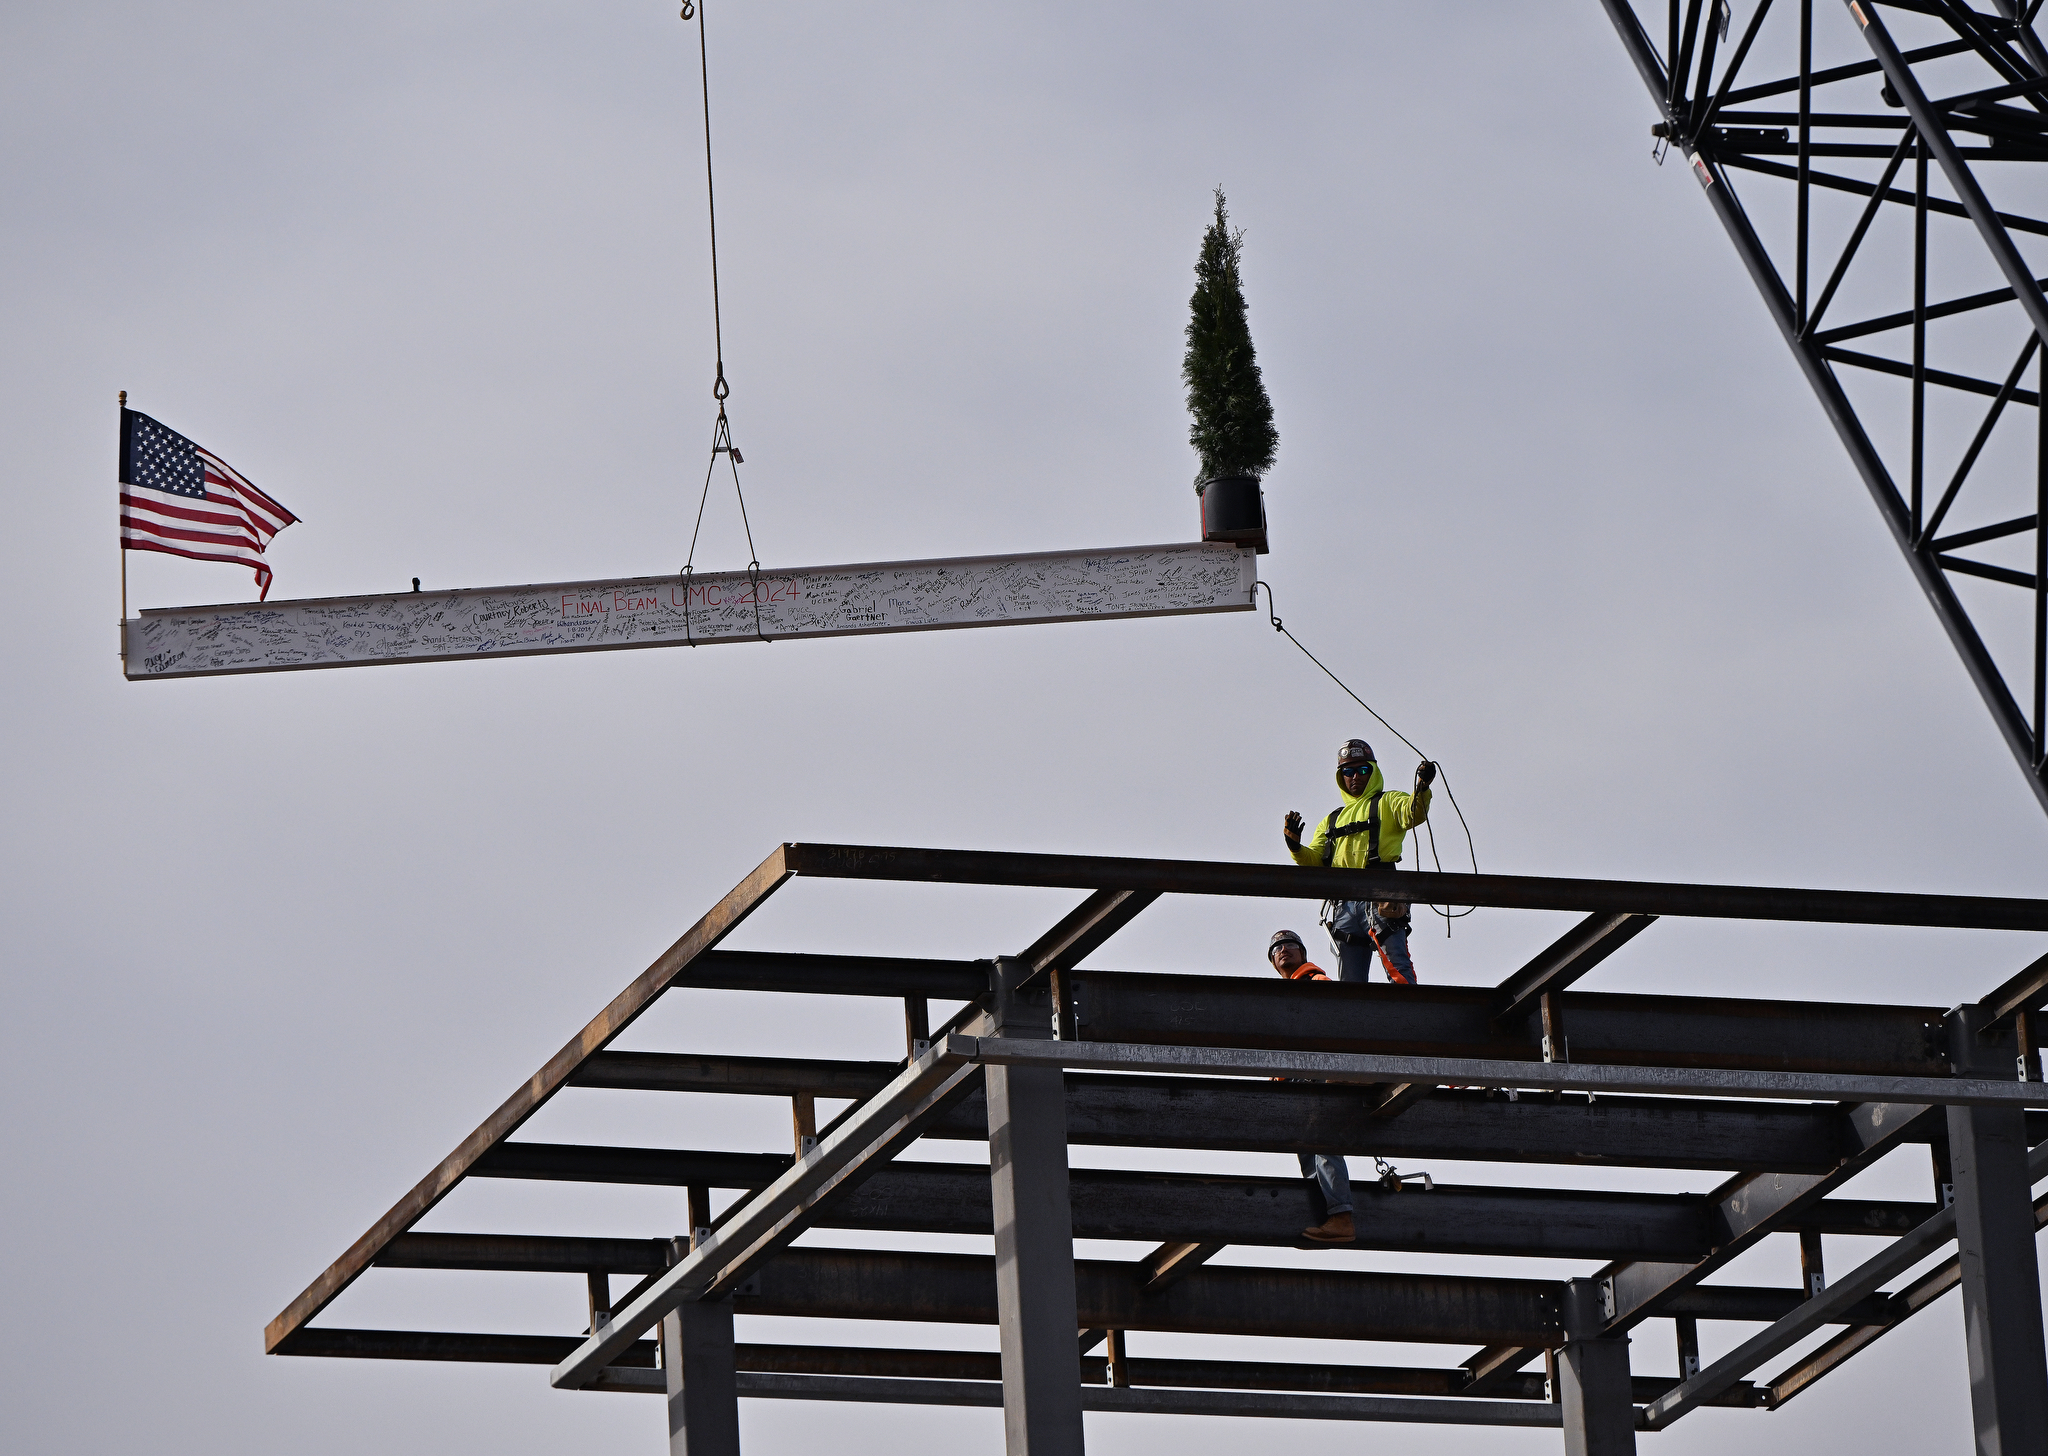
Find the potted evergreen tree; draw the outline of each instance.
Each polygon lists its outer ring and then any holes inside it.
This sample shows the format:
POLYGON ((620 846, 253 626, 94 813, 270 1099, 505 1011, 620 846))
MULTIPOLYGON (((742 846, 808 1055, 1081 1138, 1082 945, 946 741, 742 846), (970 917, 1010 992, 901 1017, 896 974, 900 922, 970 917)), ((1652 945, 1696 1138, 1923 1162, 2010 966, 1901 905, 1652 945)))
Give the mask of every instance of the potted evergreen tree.
POLYGON ((1197 264, 1183 373, 1191 419, 1190 440, 1201 462, 1194 486, 1200 501, 1203 540, 1254 545, 1261 555, 1268 549, 1260 481, 1273 464, 1278 442, 1271 409, 1250 335, 1240 270, 1243 234, 1230 228, 1223 189, 1216 188, 1214 216, 1203 237, 1197 264))

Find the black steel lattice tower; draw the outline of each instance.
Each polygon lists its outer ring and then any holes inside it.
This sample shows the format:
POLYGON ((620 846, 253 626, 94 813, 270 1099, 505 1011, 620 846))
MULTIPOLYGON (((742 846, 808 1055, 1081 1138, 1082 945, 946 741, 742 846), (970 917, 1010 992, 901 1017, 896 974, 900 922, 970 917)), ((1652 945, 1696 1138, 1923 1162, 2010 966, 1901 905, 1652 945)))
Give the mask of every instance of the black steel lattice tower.
POLYGON ((2048 55, 2032 24, 2042 1, 1991 0, 1992 14, 1953 0, 1844 0, 1844 4, 1762 0, 1738 18, 1727 0, 1669 0, 1661 16, 1633 0, 1601 0, 1661 113, 1654 145, 1681 150, 2045 810, 2048 803, 2048 458, 2047 297, 2019 243, 2048 236, 2036 205, 2048 151, 2048 55))

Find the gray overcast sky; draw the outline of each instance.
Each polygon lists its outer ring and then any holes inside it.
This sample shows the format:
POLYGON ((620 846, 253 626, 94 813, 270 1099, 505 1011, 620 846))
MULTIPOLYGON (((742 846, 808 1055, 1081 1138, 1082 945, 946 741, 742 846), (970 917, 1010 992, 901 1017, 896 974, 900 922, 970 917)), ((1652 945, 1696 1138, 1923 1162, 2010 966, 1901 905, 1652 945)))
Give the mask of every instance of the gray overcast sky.
MULTIPOLYGON (((115 659, 114 392, 214 449, 304 517, 272 549, 281 597, 676 570, 710 431, 711 346, 694 39, 661 3, 11 4, 0 10, 1 428, 17 454, 16 525, 0 542, 25 620, 8 648, 4 1133, 7 1444, 23 1451, 658 1450, 660 1403, 552 1393, 539 1370, 265 1359, 263 1323, 775 842, 798 839, 1246 859, 1277 858, 1280 813, 1328 807, 1332 746, 1363 732, 1404 779, 1413 760, 1251 615, 126 686, 115 659)), ((1215 184, 1246 231, 1251 315, 1282 437, 1265 574, 1291 627, 1449 770, 1489 870, 2036 895, 2048 857, 2045 823, 1688 175, 1648 159, 1649 106, 1598 6, 713 4, 711 41, 731 409, 763 561, 776 566, 1187 539, 1197 526, 1177 368, 1191 264, 1215 184)), ((1976 996, 2039 952, 2027 937, 1665 924, 1599 973, 1598 986, 1947 1004, 1976 996)), ((1959 1311, 1950 1300, 1781 1414, 1699 1413, 1656 1449, 1967 1449, 1959 1311)), ((1072 897, 793 886, 735 944, 981 957, 1026 944, 1072 897)), ((895 1056, 888 1006, 790 1009, 703 994, 635 1028, 633 1046, 895 1056)), ((582 1321, 577 1281, 390 1275, 336 1305, 335 1323, 572 1332, 582 1321)), ((750 1402, 751 1450, 997 1449, 994 1414, 750 1402)), ((1414 1452, 1552 1452, 1552 1435, 1090 1418, 1101 1452, 1395 1440, 1414 1452)), ((546 1113, 535 1134, 697 1147, 778 1147, 780 1111, 597 1093, 546 1113)), ((501 1185, 462 1189, 430 1226, 665 1234, 681 1226, 679 1194, 501 1185)), ((1193 903, 1148 911, 1105 961, 1133 969, 1255 970, 1266 934, 1314 907, 1193 903)), ((1553 918, 1490 912, 1416 940, 1427 980, 1490 983, 1556 931, 1553 918)), ((141 557, 129 570, 137 607, 252 597, 242 570, 141 557)), ((744 565, 736 514, 715 502, 698 564, 744 565)), ((1385 1359, 1384 1348, 1267 1344, 1266 1357, 1385 1359)), ((989 1331, 887 1330, 892 1342, 991 1345, 989 1331)), ((1795 1282, 1784 1249, 1744 1264, 1749 1282, 1795 1282)), ((1670 1369, 1663 1324, 1638 1338, 1638 1370, 1670 1369)), ((1347 1252, 1301 1258, 1388 1269, 1429 1263, 1347 1252)), ((1279 1172, 1278 1159, 1165 1161, 1279 1172)), ((1618 1182, 1704 1189, 1707 1174, 1618 1182)), ((1927 1196, 1912 1168, 1887 1193, 1927 1196)))

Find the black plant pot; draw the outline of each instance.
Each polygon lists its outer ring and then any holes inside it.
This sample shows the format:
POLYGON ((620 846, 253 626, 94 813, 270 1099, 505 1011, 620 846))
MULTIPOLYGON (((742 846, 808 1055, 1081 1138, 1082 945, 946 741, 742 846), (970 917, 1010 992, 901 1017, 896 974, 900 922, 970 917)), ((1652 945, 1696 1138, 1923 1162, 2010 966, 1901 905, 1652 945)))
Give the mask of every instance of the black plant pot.
POLYGON ((1250 476, 1211 477, 1202 484, 1200 496, 1203 541, 1255 546, 1257 554, 1268 554, 1267 530, 1259 478, 1250 476))

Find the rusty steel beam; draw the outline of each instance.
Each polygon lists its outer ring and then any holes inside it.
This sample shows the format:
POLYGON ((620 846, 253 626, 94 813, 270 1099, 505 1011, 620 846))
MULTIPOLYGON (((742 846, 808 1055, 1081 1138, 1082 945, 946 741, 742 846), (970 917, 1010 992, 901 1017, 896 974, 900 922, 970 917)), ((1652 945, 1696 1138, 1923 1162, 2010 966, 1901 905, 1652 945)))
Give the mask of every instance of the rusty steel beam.
MULTIPOLYGON (((1607 1333, 1621 1334, 1651 1315, 1696 1313, 1702 1295, 1701 1281, 1771 1233, 1793 1228, 1824 1205, 1825 1197, 1895 1148, 1930 1136, 1937 1120, 1926 1106, 1874 1103, 1844 1108, 1839 1125, 1838 1157, 1833 1167, 1813 1173, 1740 1172, 1708 1196, 1712 1251, 1699 1261, 1617 1261, 1601 1269, 1590 1282, 1600 1291, 1607 1333)), ((1540 1352, 1534 1345, 1492 1363, 1500 1375, 1520 1368, 1540 1352)))
POLYGON ((1835 1189, 1908 1140, 1910 1130, 1933 1123, 1924 1105, 1872 1103, 1848 1108, 1844 1125, 1847 1133, 1838 1167, 1822 1175, 1744 1174, 1731 1179, 1709 1195, 1714 1253, 1697 1263, 1641 1261, 1616 1264, 1594 1276, 1605 1290, 1608 1331, 1620 1333, 1651 1314, 1667 1311, 1672 1300, 1772 1232, 1783 1230, 1835 1189))
POLYGON ((793 874, 783 849, 776 850, 620 993, 573 1039, 558 1052, 292 1302, 265 1328, 266 1349, 276 1349, 279 1341, 317 1315, 362 1272, 393 1237, 406 1231, 448 1194, 486 1152, 517 1129, 566 1084, 583 1062, 615 1038, 700 956, 714 947, 772 894, 793 874))
MULTIPOLYGON (((1836 1279, 1823 1293, 1807 1298, 1768 1327, 1649 1405, 1642 1414, 1646 1429, 1663 1429, 1748 1373, 1839 1318, 1846 1311, 1956 1237, 1958 1206, 1946 1207, 1857 1268, 1836 1279)), ((2029 1154, 2025 1174, 2030 1180, 2048 1176, 2048 1147, 2029 1154)), ((1886 1302, 1893 1313, 1890 1319, 1850 1318, 1851 1325, 1890 1324, 1911 1314, 1912 1310, 1899 1307, 1896 1295, 1886 1302)))
POLYGON ((1495 992, 1493 1018, 1507 1022, 1524 1016, 1543 994, 1558 992, 1581 978, 1656 920, 1656 916, 1625 913, 1594 913, 1575 926, 1502 983, 1495 992))
MULTIPOLYGON (((276 1355, 534 1365, 551 1364, 580 1343, 580 1336, 566 1336, 310 1327, 300 1327, 269 1352, 276 1355)), ((656 1340, 639 1341, 617 1358, 616 1366, 629 1369, 656 1370, 656 1340)))
POLYGON ((604 1051, 593 1054, 567 1081, 575 1087, 778 1096, 808 1094, 815 1097, 862 1099, 881 1089, 901 1070, 901 1062, 691 1055, 677 1053, 604 1051))
POLYGON ((1172 1241, 1163 1243, 1138 1261, 1135 1276, 1142 1292, 1150 1293, 1165 1289, 1223 1251, 1228 1243, 1172 1241))
MULTIPOLYGON (((1325 982, 1292 983, 1266 978, 1082 970, 1061 978, 1063 1024, 1070 1020, 1080 1042, 1279 1049, 1541 1063, 1541 1031, 1535 1012, 1526 1003, 1516 1019, 1497 1015, 1497 993, 1489 988, 1325 982)), ((1582 992, 1570 995, 1571 1062, 1889 1076, 1949 1076, 1942 1007, 1582 992)))
POLYGON ((1554 878, 1416 871, 1329 869, 1222 862, 793 843, 783 847, 795 874, 827 878, 1221 895, 1302 900, 1399 898, 1417 902, 1509 908, 1833 923, 2048 931, 2048 900, 1921 894, 1554 878))
MULTIPOLYGON (((1557 1337, 1555 1282, 1206 1265, 1155 1295, 1140 1291, 1128 1261, 1081 1260, 1075 1264, 1080 1327, 1355 1340, 1364 1329, 1380 1340, 1430 1342, 1485 1337, 1489 1329, 1513 1339, 1513 1331, 1535 1335, 1534 1344, 1557 1337)), ((996 1323, 995 1260, 985 1256, 797 1247, 764 1264, 734 1307, 743 1314, 981 1324, 996 1323)))
POLYGON ((1156 892, 1124 890, 1100 890, 1093 893, 1018 957, 1027 967, 1020 989, 1047 974, 1056 976, 1077 966, 1159 897, 1156 892))
MULTIPOLYGON (((1770 1407, 1776 1409, 1880 1338, 1960 1284, 1960 1259, 1953 1255, 1898 1291, 1890 1300, 1891 1319, 1884 1323, 1857 1325, 1832 1338, 1766 1382, 1770 1407)), ((2048 1226, 2048 1195, 2044 1195, 2034 1201, 2036 1229, 2048 1226)))
POLYGON ((673 988, 744 990, 792 994, 876 996, 890 998, 913 996, 945 1001, 972 1001, 988 992, 987 962, 835 954, 719 950, 700 958, 673 988))
POLYGON ((1983 999, 1989 1021, 1997 1022, 2020 1011, 2037 1010, 2048 1005, 2048 955, 2043 955, 1983 999))
MULTIPOLYGON (((1478 1091, 1439 1089, 1393 1121, 1377 1121, 1354 1089, 1333 1085, 1071 1073, 1067 1077, 1070 1145, 1177 1148, 1293 1154, 1308 1152, 1614 1167, 1823 1172, 1837 1165, 1843 1132, 1841 1111, 1831 1104, 1750 1102, 1662 1097, 1523 1096, 1516 1101, 1478 1091)), ((927 1128, 928 1138, 985 1140, 986 1123, 978 1101, 971 1097, 927 1128)), ((2048 1116, 2033 1115, 2028 1123, 2033 1141, 2048 1138, 2048 1116)), ((1918 1129, 1912 1140, 1929 1142, 1932 1132, 1918 1129)))
MULTIPOLYGON (((1667 1098, 1548 1096, 1519 1099, 1439 1088, 1392 1125, 1377 1123, 1354 1090, 1306 1083, 1262 1084, 1235 1079, 1147 1077, 1070 1073, 1067 1078, 1070 1144, 1242 1151, 1375 1153, 1396 1157, 1785 1172, 1824 1171, 1836 1162, 1840 1113, 1831 1106, 1667 1098)), ((601 1053, 591 1059, 596 1083, 676 1090, 714 1090, 789 1095, 795 1082, 831 1083, 846 1091, 875 1067, 878 1087, 900 1064, 790 1061, 791 1073, 758 1073, 743 1064, 763 1059, 601 1053), (613 1057, 625 1058, 618 1076, 609 1069, 613 1057)), ((956 1140, 986 1140, 986 1111, 978 1092, 970 1094, 927 1127, 924 1136, 956 1140)), ((2048 1116, 2030 1117, 2030 1141, 2048 1140, 2048 1116)))
POLYGON ((906 1067, 890 1085, 860 1105, 773 1182, 729 1210, 679 1262, 621 1308, 550 1374, 556 1387, 578 1388, 593 1382, 615 1354, 682 1303, 723 1297, 797 1235, 820 1210, 858 1185, 917 1137, 925 1122, 982 1073, 952 1052, 949 1038, 906 1067))
MULTIPOLYGON (((1700 1195, 1531 1189, 1438 1184, 1432 1192, 1394 1192, 1363 1181, 1354 1187, 1359 1248, 1456 1254, 1583 1259, 1701 1259, 1713 1248, 1708 1199, 1700 1195)), ((1161 1244, 1198 1264, 1226 1245, 1302 1247, 1301 1229, 1316 1221, 1308 1184, 1304 1179, 1077 1169, 1070 1174, 1074 1237, 1161 1244)), ((979 1166, 896 1161, 814 1215, 814 1227, 986 1236, 993 1228, 987 1175, 979 1166)), ((755 1188, 766 1185, 789 1160, 765 1155, 709 1155, 648 1149, 509 1144, 502 1151, 537 1154, 519 1176, 571 1181, 755 1188), (724 1178, 709 1175, 721 1159, 731 1172, 724 1178)), ((1823 1226, 1887 1232, 1922 1206, 1865 1204, 1832 1215, 1823 1203, 1814 1216, 1823 1226)), ((434 1243, 456 1236, 412 1234, 395 1241, 388 1253, 400 1258, 469 1247, 434 1243)), ((588 1258, 575 1267, 628 1268, 588 1258)), ((1156 1272, 1164 1277, 1176 1262, 1168 1260, 1156 1272)), ((643 1256, 631 1269, 651 1268, 643 1256)), ((528 1239, 518 1248, 544 1249, 528 1239)))
POLYGON ((375 1267, 509 1272, 604 1273, 641 1277, 662 1272, 668 1267, 669 1240, 497 1234, 408 1232, 395 1237, 376 1258, 375 1267))
MULTIPOLYGON (((1502 1256, 1611 1259, 1702 1259, 1716 1246, 1710 1199, 1703 1195, 1509 1188, 1439 1184, 1432 1191, 1395 1194, 1373 1183, 1354 1187, 1359 1248, 1502 1256)), ((1069 1173, 1074 1237, 1159 1243, 1160 1267, 1140 1280, 1204 1262, 1225 1245, 1297 1247, 1301 1229, 1317 1220, 1306 1181, 1300 1178, 1077 1169, 1069 1173)), ((778 1155, 703 1153, 654 1149, 507 1143, 472 1174, 572 1181, 755 1189, 766 1186, 787 1169, 791 1159, 778 1155), (498 1173, 499 1159, 520 1171, 498 1173)), ((988 1178, 979 1166, 898 1160, 813 1215, 814 1227, 973 1235, 993 1232, 988 1178)), ((1932 1206, 1857 1201, 1837 1207, 1822 1201, 1788 1226, 1829 1232, 1897 1233, 1913 1226, 1932 1206)), ((393 1246, 423 1252, 451 1235, 405 1235, 393 1246)), ((577 1267, 624 1267, 586 1260, 577 1267)))
POLYGON ((507 1141, 489 1150, 470 1167, 470 1177, 664 1186, 760 1189, 787 1173, 793 1158, 785 1154, 705 1152, 681 1150, 507 1141))
MULTIPOLYGON (((1158 1388, 1268 1390, 1335 1395, 1392 1395, 1447 1398, 1461 1397, 1464 1372, 1460 1369, 1256 1361, 1136 1358, 1129 1362, 1133 1386, 1158 1388)), ((303 1356, 537 1365, 553 1364, 579 1342, 573 1336, 314 1328, 298 1331, 278 1353, 303 1356)), ((898 1348, 737 1343, 735 1368, 742 1372, 883 1379, 1000 1382, 1000 1357, 993 1352, 898 1348)), ((1547 1399, 1541 1375, 1522 1375, 1500 1392, 1498 1398, 1537 1402, 1547 1399)), ((1677 1384, 1671 1377, 1643 1376, 1633 1381, 1637 1401, 1653 1400, 1677 1384)), ((655 1369, 655 1341, 641 1341, 614 1368, 655 1369)), ((1713 1403, 1731 1407, 1753 1407, 1761 1403, 1760 1392, 1746 1383, 1727 1391, 1713 1403)), ((1082 1359, 1082 1380, 1093 1387, 1107 1385, 1107 1359, 1097 1356, 1082 1359)), ((651 1381, 640 1389, 660 1393, 651 1381)))

